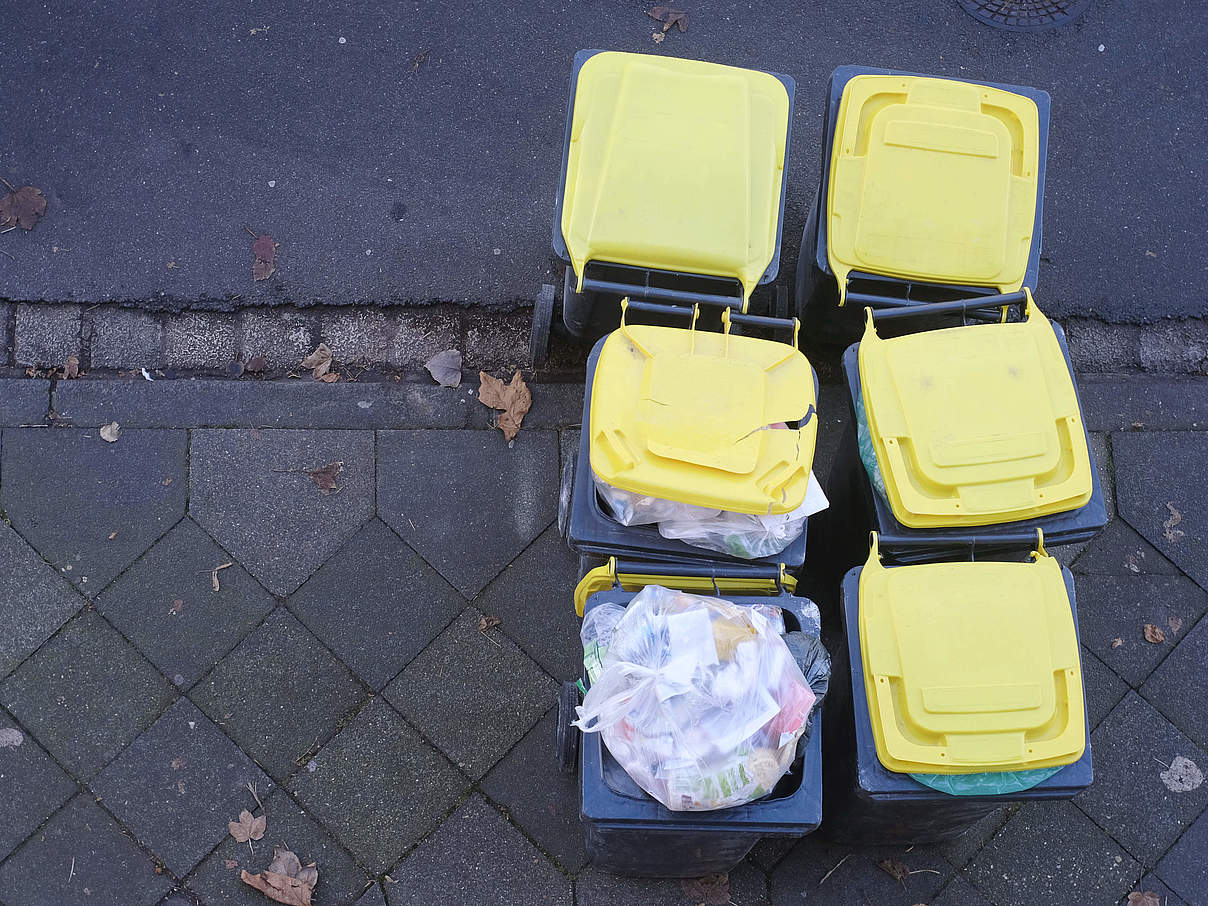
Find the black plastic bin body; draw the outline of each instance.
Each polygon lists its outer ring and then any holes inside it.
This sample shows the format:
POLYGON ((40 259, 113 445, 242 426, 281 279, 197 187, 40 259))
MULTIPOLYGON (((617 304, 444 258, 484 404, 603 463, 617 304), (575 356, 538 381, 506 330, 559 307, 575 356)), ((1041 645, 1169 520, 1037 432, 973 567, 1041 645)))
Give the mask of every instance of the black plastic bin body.
MULTIPOLYGON (((996 295, 1001 291, 997 287, 936 284, 890 276, 851 272, 848 303, 840 309, 838 287, 827 256, 827 219, 824 215, 830 172, 833 139, 843 89, 851 79, 860 75, 893 75, 949 78, 918 73, 852 65, 836 67, 828 81, 820 166, 820 181, 805 224, 795 275, 795 311, 808 333, 825 341, 846 344, 860 337, 864 321, 864 295, 875 298, 874 308, 963 299, 979 295, 996 295)), ((1039 135, 1036 212, 1032 240, 1023 285, 1035 291, 1037 287, 1042 241, 1043 207, 1051 100, 1047 92, 1035 88, 969 79, 955 80, 996 88, 1028 97, 1036 103, 1038 111, 1039 135)))
MULTIPOLYGON (((581 339, 593 339, 616 327, 619 317, 619 300, 625 297, 651 302, 688 305, 699 304, 743 311, 743 290, 737 279, 630 266, 607 262, 587 262, 583 293, 575 291, 576 283, 561 225, 574 108, 579 72, 586 61, 604 49, 585 49, 575 53, 569 87, 561 163, 552 228, 552 250, 565 267, 562 313, 564 325, 570 334, 581 339)), ((759 281, 760 286, 774 282, 779 272, 787 182, 787 168, 782 175, 776 240, 772 258, 759 281)), ((786 132, 785 161, 790 150, 796 83, 789 75, 766 71, 784 85, 789 99, 788 128, 786 132)))
MULTIPOLYGON (((581 821, 584 825, 587 853, 595 867, 617 874, 650 877, 695 877, 732 870, 761 838, 768 836, 801 836, 816 830, 822 819, 822 719, 815 712, 804 759, 797 761, 768 797, 734 808, 699 812, 673 812, 643 791, 609 754, 598 733, 583 734, 580 746, 581 821)), ((800 599, 784 594, 764 597, 726 596, 726 600, 739 605, 770 603, 782 607, 787 632, 801 628, 800 599)), ((585 606, 585 612, 604 604, 627 605, 637 593, 616 588, 591 595, 585 606)))
MULTIPOLYGON (((587 362, 582 423, 579 446, 570 491, 567 542, 577 553, 603 557, 613 556, 667 562, 705 562, 729 565, 747 563, 785 564, 791 571, 800 568, 805 559, 808 530, 803 533, 780 553, 755 560, 747 560, 700 548, 660 535, 656 525, 623 526, 609 515, 596 490, 590 466, 590 416, 592 387, 599 356, 607 337, 603 337, 595 344, 587 362)), ((815 372, 815 395, 818 386, 815 372)))
MULTIPOLYGON (((831 686, 823 705, 823 720, 827 742, 824 753, 827 820, 822 832, 830 839, 852 844, 922 844, 952 839, 994 810, 1010 802, 1072 798, 1093 783, 1093 770, 1088 717, 1086 748, 1082 757, 1029 790, 994 796, 954 796, 929 788, 906 775, 888 771, 878 760, 865 691, 858 627, 860 566, 848 571, 841 584, 840 603, 845 644, 832 660, 831 686)), ((1077 615, 1073 575, 1063 566, 1062 570, 1077 628, 1077 615)))

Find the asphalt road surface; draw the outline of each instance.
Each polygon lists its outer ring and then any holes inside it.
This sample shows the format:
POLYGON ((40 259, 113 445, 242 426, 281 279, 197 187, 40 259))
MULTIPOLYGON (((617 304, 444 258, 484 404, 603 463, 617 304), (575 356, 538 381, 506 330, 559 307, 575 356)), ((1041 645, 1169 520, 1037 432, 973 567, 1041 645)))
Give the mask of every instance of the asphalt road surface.
POLYGON ((467 302, 513 306, 556 276, 549 240, 571 61, 575 49, 593 47, 682 56, 784 72, 797 79, 782 275, 791 278, 804 217, 817 183, 823 95, 828 74, 839 63, 856 63, 1043 87, 1054 98, 1039 299, 1052 313, 1126 321, 1208 314, 1204 126, 1208 118, 1208 19, 1199 0, 1101 0, 1075 25, 1038 35, 1010 33, 979 25, 950 0, 827 0, 774 4, 684 2, 691 24, 656 46, 644 3, 595 0, 567 3, 356 3, 132 0, 119 3, 9 3, 0 34, 0 177, 44 188, 51 208, 36 230, 0 235, 0 298, 19 300, 132 301, 146 306, 223 308, 246 303, 467 302), (246 225, 280 242, 278 275, 254 285, 246 225))

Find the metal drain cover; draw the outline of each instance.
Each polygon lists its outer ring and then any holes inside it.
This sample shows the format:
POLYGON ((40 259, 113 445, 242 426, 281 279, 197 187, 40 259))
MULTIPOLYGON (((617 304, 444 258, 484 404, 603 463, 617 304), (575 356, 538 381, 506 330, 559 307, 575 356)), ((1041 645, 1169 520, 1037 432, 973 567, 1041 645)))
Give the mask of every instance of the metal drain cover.
POLYGON ((956 0, 965 11, 978 20, 996 28, 1021 31, 1051 29, 1075 21, 1089 6, 1092 0, 956 0))

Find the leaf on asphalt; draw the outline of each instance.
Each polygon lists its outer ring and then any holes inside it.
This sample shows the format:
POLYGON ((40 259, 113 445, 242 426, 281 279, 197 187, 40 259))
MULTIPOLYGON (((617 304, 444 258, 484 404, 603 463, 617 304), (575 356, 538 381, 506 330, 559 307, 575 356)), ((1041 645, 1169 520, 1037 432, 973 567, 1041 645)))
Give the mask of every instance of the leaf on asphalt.
POLYGON ((1204 774, 1195 762, 1181 755, 1176 755, 1172 760, 1170 767, 1159 774, 1161 780, 1170 791, 1178 793, 1189 792, 1198 788, 1204 783, 1204 774))
POLYGON ((47 202, 41 190, 33 186, 23 186, 17 189, 5 182, 10 191, 0 199, 0 231, 18 226, 27 231, 33 229, 45 213, 47 206, 47 202))
POLYGON ((1111 649, 1117 649, 1123 646, 1124 643, 1122 638, 1118 637, 1111 641, 1111 649))
POLYGON ((462 356, 459 350, 450 349, 436 354, 425 363, 426 368, 437 383, 445 387, 459 387, 462 377, 462 356))
POLYGON ((703 904, 703 906, 724 906, 731 901, 729 878, 727 873, 717 873, 698 878, 686 878, 681 880, 682 892, 695 904, 703 904))
POLYGON ((253 277, 255 281, 265 280, 272 276, 276 269, 275 258, 278 245, 270 235, 257 235, 253 233, 252 251, 254 258, 252 266, 253 277))
POLYGON ((318 468, 301 470, 312 479, 317 487, 326 494, 337 490, 336 478, 343 469, 343 461, 335 461, 318 468))
POLYGON ((1181 511, 1174 506, 1172 502, 1168 502, 1166 506, 1170 514, 1169 518, 1163 521, 1164 534, 1167 540, 1172 544, 1177 543, 1185 537, 1185 533, 1183 530, 1176 528, 1182 521, 1182 516, 1181 511))
POLYGON ((22 732, 14 728, 4 728, 0 730, 0 748, 11 747, 18 747, 23 743, 24 737, 22 732))
POLYGON ((301 362, 301 366, 312 370, 312 377, 317 380, 321 380, 329 373, 332 363, 332 353, 327 344, 321 342, 316 349, 301 362))
POLYGON ((503 433, 506 439, 510 441, 518 434, 524 417, 531 407, 531 394, 521 375, 520 371, 516 371, 510 383, 505 385, 502 381, 484 372, 480 372, 480 382, 479 399, 483 404, 502 411, 496 420, 496 425, 503 433))
POLYGON ((408 72, 415 75, 419 70, 421 66, 429 61, 431 53, 431 49, 425 49, 418 53, 409 61, 408 72))
POLYGON ((665 34, 673 27, 678 27, 680 32, 685 32, 688 24, 688 13, 668 6, 657 6, 648 10, 648 16, 662 23, 662 30, 665 34))
POLYGON ((911 872, 909 866, 899 860, 886 858, 877 863, 878 867, 895 879, 904 884, 909 879, 911 872))
POLYGON ((239 861, 232 859, 226 859, 224 865, 229 870, 239 867, 239 861))
POLYGON ((481 616, 478 625, 478 630, 481 632, 485 632, 486 630, 500 625, 501 621, 499 617, 491 615, 481 616))
POLYGON ((1172 633, 1176 634, 1182 629, 1183 621, 1181 618, 1172 616, 1168 618, 1167 623, 1172 633))
POLYGON ((1162 629, 1156 625, 1151 623, 1146 623, 1143 630, 1144 638, 1149 642, 1155 644, 1160 644, 1164 642, 1166 637, 1162 629))
POLYGON ((329 371, 318 378, 319 382, 329 383, 333 383, 338 381, 340 377, 339 373, 329 371))
POLYGON ((267 361, 266 357, 262 355, 258 355, 249 359, 245 365, 245 371, 251 373, 263 373, 267 368, 267 361))
POLYGON ((251 840, 261 840, 265 834, 267 820, 265 814, 254 817, 247 809, 241 811, 238 821, 228 821, 228 828, 231 835, 236 841, 242 843, 251 840))
POLYGON ((273 860, 265 871, 255 875, 242 870, 240 878, 243 882, 267 895, 270 899, 288 906, 311 906, 311 896, 318 879, 318 870, 315 862, 303 867, 297 856, 287 849, 275 848, 273 860))
POLYGON ((71 355, 66 358, 62 369, 63 378, 67 380, 76 379, 79 377, 79 359, 76 355, 71 355))
POLYGON ((1152 891, 1135 891, 1128 894, 1127 899, 1127 906, 1163 906, 1160 895, 1152 891))
POLYGON ((100 429, 100 435, 103 440, 109 443, 116 442, 121 434, 121 430, 119 424, 115 421, 103 425, 100 429))
POLYGON ((212 583, 212 588, 214 592, 220 592, 221 586, 219 576, 219 572, 224 569, 231 567, 234 562, 228 561, 217 566, 210 571, 212 583))

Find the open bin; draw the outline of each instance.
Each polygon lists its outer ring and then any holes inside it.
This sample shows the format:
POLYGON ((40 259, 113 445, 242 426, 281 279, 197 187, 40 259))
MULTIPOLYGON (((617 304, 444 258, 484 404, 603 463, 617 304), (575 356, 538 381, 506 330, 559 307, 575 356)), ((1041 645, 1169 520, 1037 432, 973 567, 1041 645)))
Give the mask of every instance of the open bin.
MULTIPOLYGON (((582 814, 588 854, 595 867, 618 874, 652 877, 694 877, 732 870, 763 836, 801 836, 816 830, 822 819, 822 727, 819 713, 812 716, 806 750, 766 797, 739 806, 713 811, 677 812, 668 809, 641 789, 612 757, 596 732, 581 735, 569 722, 574 719, 574 684, 566 684, 559 715, 559 736, 562 761, 574 764, 574 746, 566 746, 567 741, 577 742, 582 814)), ((626 605, 649 583, 722 598, 739 605, 771 604, 781 608, 786 630, 817 629, 816 619, 806 614, 806 600, 794 596, 795 583, 780 566, 735 566, 722 569, 686 564, 637 564, 614 560, 588 573, 575 590, 576 607, 581 614, 604 604, 626 605)))
POLYGON ((895 566, 882 565, 875 534, 867 563, 848 572, 841 586, 841 604, 847 671, 836 655, 830 691, 824 704, 827 836, 851 844, 926 844, 957 836, 982 817, 1008 802, 1070 798, 1091 785, 1093 770, 1079 652, 1073 575, 1045 553, 1039 532, 1027 562, 966 561, 895 566))
POLYGON ((593 471, 610 486, 632 493, 730 512, 753 514, 791 514, 820 491, 809 487, 817 429, 817 376, 797 347, 797 322, 724 312, 722 334, 695 329, 697 310, 623 300, 621 327, 596 343, 588 360, 579 451, 563 471, 559 519, 570 547, 582 555, 682 562, 784 562, 795 569, 805 561, 806 531, 780 550, 754 556, 735 540, 732 553, 706 549, 661 535, 656 524, 623 525, 612 517, 593 480, 593 471), (690 319, 687 329, 657 325, 630 325, 625 321, 628 311, 652 312, 690 319), (731 323, 790 332, 791 343, 730 334, 731 323), (790 428, 764 430, 782 422, 790 428))
MULTIPOLYGON (((617 325, 617 302, 624 297, 662 303, 713 305, 746 313, 755 287, 772 282, 778 274, 786 182, 784 172, 790 140, 795 82, 788 76, 692 60, 613 51, 583 50, 575 54, 552 236, 554 254, 565 264, 561 318, 570 335, 594 339, 617 325)), ((533 321, 533 353, 543 358, 555 306, 552 291, 539 295, 533 321)), ((787 293, 779 315, 788 314, 787 293)))
POLYGON ((1050 111, 1049 94, 1031 87, 942 78, 863 66, 839 66, 828 82, 819 188, 805 226, 796 274, 796 310, 811 334, 846 342, 858 335, 863 307, 886 308, 1036 288, 1042 240, 1042 216, 1050 111))
POLYGON ((870 312, 863 340, 845 351, 842 362, 852 416, 826 484, 832 507, 818 530, 827 535, 836 568, 843 570, 859 562, 868 529, 877 530, 887 551, 901 562, 945 558, 973 546, 985 553, 1018 545, 1020 532, 1028 536, 1041 529, 1051 546, 1089 540, 1106 524, 1108 512, 1082 415, 1063 330, 1040 313, 1027 290, 1011 295, 870 312), (974 310, 984 316, 983 304, 1022 309, 1022 320, 980 323, 882 338, 877 325, 907 327, 936 311, 945 314, 974 310))

